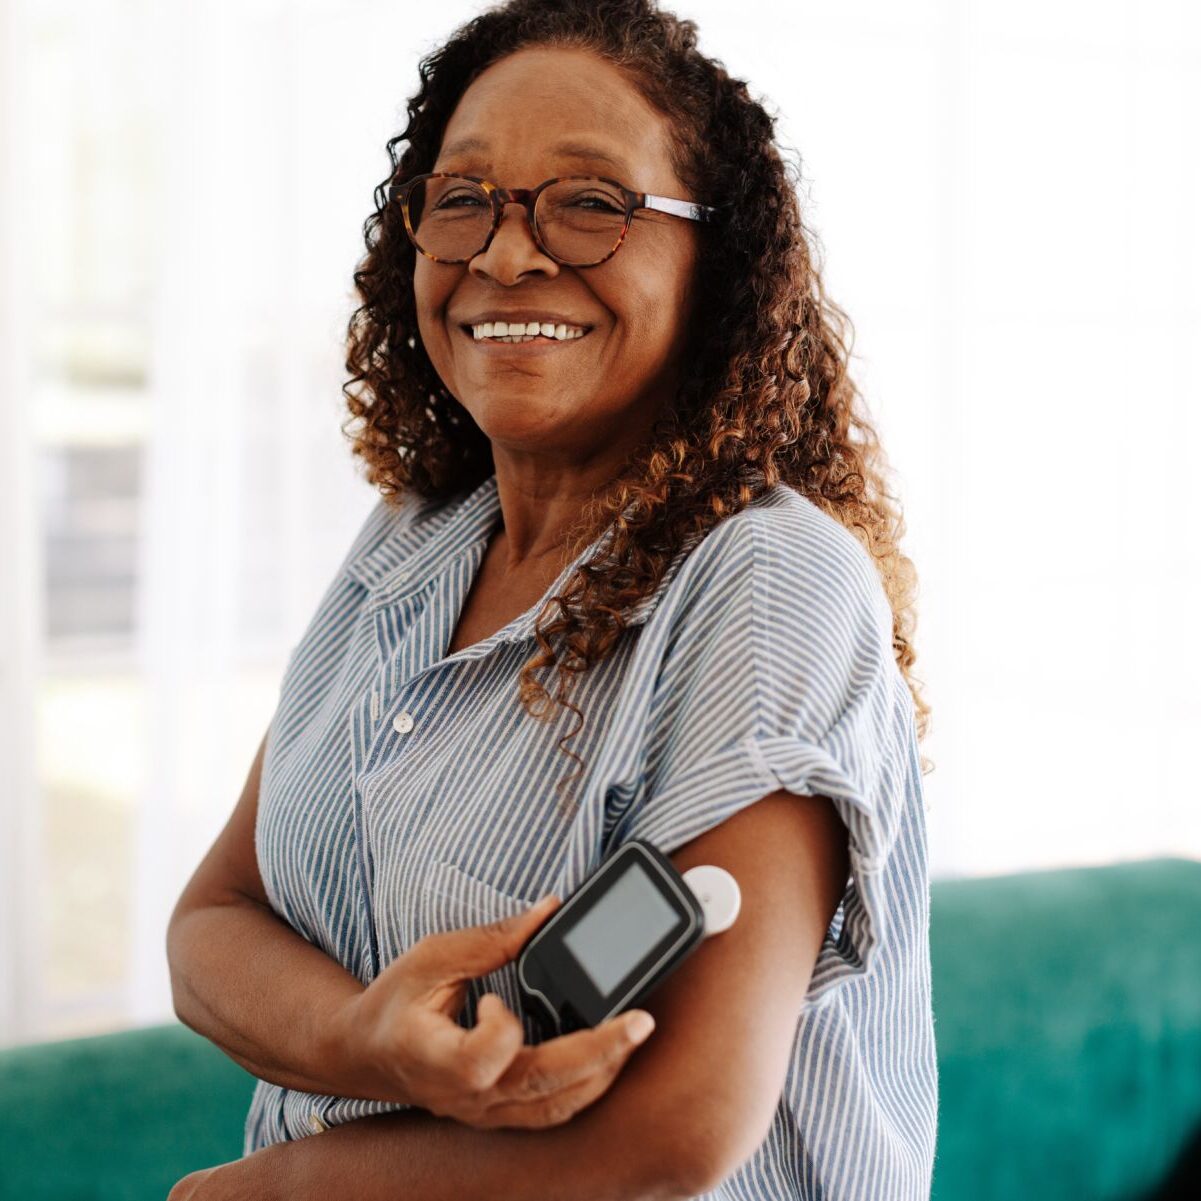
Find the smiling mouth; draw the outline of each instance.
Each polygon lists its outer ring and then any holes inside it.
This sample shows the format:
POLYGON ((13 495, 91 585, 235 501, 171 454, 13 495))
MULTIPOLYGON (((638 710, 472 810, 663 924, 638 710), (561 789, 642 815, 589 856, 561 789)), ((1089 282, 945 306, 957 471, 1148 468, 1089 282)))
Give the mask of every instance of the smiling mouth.
POLYGON ((593 327, 582 327, 584 332, 573 338, 561 338, 549 337, 541 334, 507 335, 503 337, 476 337, 471 325, 459 325, 460 329, 473 344, 482 347, 507 347, 521 345, 539 344, 545 346, 569 346, 584 340, 592 331, 593 327))

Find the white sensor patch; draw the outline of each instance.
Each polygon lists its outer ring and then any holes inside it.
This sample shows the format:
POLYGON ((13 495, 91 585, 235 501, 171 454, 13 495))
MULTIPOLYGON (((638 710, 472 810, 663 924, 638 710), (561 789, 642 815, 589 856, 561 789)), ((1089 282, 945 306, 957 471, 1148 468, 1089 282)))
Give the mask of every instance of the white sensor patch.
POLYGON ((741 907, 741 892, 736 879, 724 869, 713 865, 699 865, 683 873, 682 877, 699 901, 704 913, 704 932, 705 938, 724 931, 734 924, 741 907))

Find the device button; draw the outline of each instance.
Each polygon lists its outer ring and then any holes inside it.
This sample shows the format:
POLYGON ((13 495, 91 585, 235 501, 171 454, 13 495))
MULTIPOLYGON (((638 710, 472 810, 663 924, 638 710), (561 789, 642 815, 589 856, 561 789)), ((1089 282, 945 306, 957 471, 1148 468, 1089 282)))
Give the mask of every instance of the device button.
POLYGON ((414 719, 407 711, 403 711, 394 716, 392 724, 394 729, 397 733, 404 734, 409 732, 414 727, 414 719))

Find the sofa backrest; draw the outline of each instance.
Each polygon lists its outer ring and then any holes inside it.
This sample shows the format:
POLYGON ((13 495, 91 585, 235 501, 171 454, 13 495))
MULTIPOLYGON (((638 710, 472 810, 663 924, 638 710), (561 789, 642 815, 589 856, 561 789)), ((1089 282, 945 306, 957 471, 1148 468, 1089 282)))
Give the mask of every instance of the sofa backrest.
MULTIPOLYGON (((1144 1201, 1151 1196, 1201 1198, 1201 1177, 1181 1157, 1201 1127, 1201 863, 1176 858, 1104 866, 934 882, 931 889, 931 959, 940 1080, 940 1116, 933 1201, 1144 1201)), ((190 1171, 238 1157, 254 1080, 209 1042, 178 1024, 0 1051, 0 1201, 162 1201, 173 1183, 190 1171)))
MULTIPOLYGON (((934 1201, 1138 1201, 1163 1188, 1201 1130, 1201 861, 1167 858, 1109 865, 935 882, 931 888, 931 946, 933 1002, 940 1077, 940 1123, 936 1154, 934 1201)), ((1201 1180, 1194 1179, 1182 1196, 1201 1197, 1201 1180)))

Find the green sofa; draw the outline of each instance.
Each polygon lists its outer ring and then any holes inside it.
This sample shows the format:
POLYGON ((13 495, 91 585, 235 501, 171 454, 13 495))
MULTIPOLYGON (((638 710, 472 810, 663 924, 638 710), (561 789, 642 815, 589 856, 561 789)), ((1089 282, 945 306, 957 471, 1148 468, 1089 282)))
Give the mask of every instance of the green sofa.
MULTIPOLYGON (((1165 859, 933 883, 931 941, 935 1019, 940 1071, 940 1119, 933 1194, 936 1201, 1171 1201, 1201 1198, 1201 861, 1165 859)), ((0 1201, 163 1201, 171 1185, 188 1171, 237 1157, 253 1079, 208 1042, 178 1024, 0 1051, 0 1201)))

